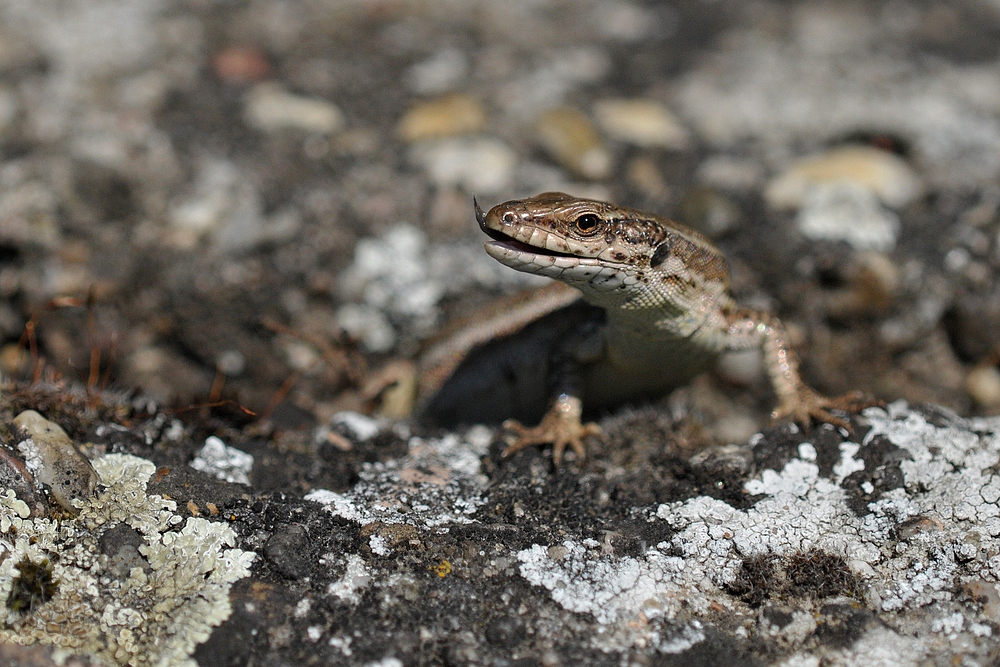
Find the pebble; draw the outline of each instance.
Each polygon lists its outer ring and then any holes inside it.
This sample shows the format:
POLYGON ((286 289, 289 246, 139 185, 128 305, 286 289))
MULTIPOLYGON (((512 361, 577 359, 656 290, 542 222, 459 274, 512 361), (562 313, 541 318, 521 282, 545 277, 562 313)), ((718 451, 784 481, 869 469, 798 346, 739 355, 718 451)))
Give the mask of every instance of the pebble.
POLYGON ((260 83, 252 88, 245 100, 244 116, 249 125, 264 132, 273 132, 285 129, 295 129, 320 134, 332 134, 343 128, 345 123, 343 115, 337 106, 325 100, 291 94, 275 83, 260 83))
POLYGON ((174 206, 170 212, 170 218, 175 234, 170 240, 181 249, 193 247, 201 236, 218 231, 231 223, 237 229, 258 228, 261 224, 261 205, 256 191, 243 179, 240 171, 232 162, 220 159, 210 159, 202 165, 191 196, 174 206))
POLYGON ((949 307, 949 335, 957 352, 964 358, 978 361, 998 352, 997 344, 998 340, 997 333, 1000 329, 1000 286, 990 290, 979 291, 963 290, 957 294, 949 307))
POLYGON ((966 380, 966 391, 978 405, 988 409, 1000 408, 1000 370, 994 365, 980 365, 968 373, 966 380))
POLYGON ((666 200, 670 194, 670 187, 655 161, 647 156, 640 155, 630 160, 626 168, 625 173, 628 182, 647 197, 654 200, 666 200))
POLYGON ((878 315, 886 313, 893 305, 902 280, 901 271, 888 255, 875 252, 860 252, 853 256, 847 268, 848 284, 846 288, 831 291, 827 304, 827 309, 830 316, 836 318, 878 315))
POLYGON ((823 183, 809 188, 797 218, 798 228, 805 237, 811 240, 843 240, 857 250, 862 251, 869 250, 887 252, 895 247, 900 230, 900 222, 897 215, 883 206, 871 190, 850 181, 823 183))
POLYGON ((235 84, 260 82, 270 76, 272 68, 265 54, 259 49, 252 47, 228 47, 220 50, 212 58, 212 68, 215 74, 224 81, 235 84))
POLYGON ((30 359, 28 352, 24 346, 13 343, 9 343, 0 348, 0 369, 6 377, 4 379, 21 374, 26 369, 30 359))
POLYGON ((59 425, 46 419, 35 410, 26 410, 16 416, 12 422, 28 437, 17 446, 25 460, 25 464, 38 481, 48 486, 53 499, 68 512, 77 513, 72 501, 86 499, 93 495, 99 479, 89 461, 78 449, 59 425))
POLYGON ((685 194, 681 203, 681 213, 684 223, 698 231, 712 238, 717 238, 730 231, 739 223, 742 214, 736 204, 723 194, 710 187, 694 187, 685 194))
POLYGON ((400 121, 397 130, 399 137, 409 143, 430 139, 478 133, 486 126, 487 118, 486 110, 479 101, 468 95, 457 93, 420 103, 408 110, 400 121))
POLYGON ((717 372, 730 383, 739 386, 748 386, 765 376, 763 357, 759 349, 726 352, 720 357, 717 366, 717 372))
POLYGON ((3 237, 6 243, 14 245, 37 245, 47 249, 56 248, 61 241, 60 227, 56 218, 60 200, 55 192, 47 185, 39 181, 27 181, 19 183, 5 185, 0 191, 0 218, 3 222, 3 237))
POLYGON ((543 149, 558 163, 578 176, 591 180, 603 180, 610 175, 612 164, 612 157, 593 124, 585 114, 578 110, 564 107, 560 107, 549 111, 542 115, 537 124, 538 140, 543 149))
POLYGON ((594 113, 599 125, 610 138, 645 148, 663 148, 679 150, 687 147, 690 143, 690 134, 665 105, 654 101, 642 99, 606 99, 594 105, 594 113))
POLYGON ((392 326, 378 308, 362 304, 345 304, 336 311, 336 318, 338 325, 354 339, 359 340, 365 351, 373 353, 382 353, 390 351, 396 342, 396 336, 392 326))
POLYGON ((422 95, 438 94, 452 89, 462 82, 466 76, 469 68, 468 58, 464 52, 456 48, 449 47, 440 50, 428 58, 412 66, 407 73, 407 81, 411 90, 422 95))
POLYGON ((903 159, 889 152, 866 146, 844 146, 798 160, 769 182, 765 190, 765 199, 770 206, 777 209, 796 209, 806 204, 811 190, 818 186, 847 183, 871 192, 885 205, 895 208, 904 206, 920 195, 922 188, 920 179, 916 173, 903 159))
POLYGON ((542 111, 562 104, 569 93, 581 85, 593 84, 602 80, 612 68, 611 58, 603 49, 591 47, 577 47, 550 51, 541 65, 533 71, 513 80, 497 89, 494 101, 510 115, 522 118, 532 118, 542 111))
POLYGON ((699 166, 696 172, 696 179, 702 184, 726 190, 751 190, 757 188, 763 177, 760 165, 754 161, 726 155, 717 155, 706 158, 699 166))
POLYGON ((0 87, 0 132, 2 132, 13 122, 16 117, 18 109, 18 104, 16 96, 9 90, 4 87, 0 87))
POLYGON ((650 7, 645 7, 637 3, 625 2, 610 2, 598 4, 594 9, 593 21, 597 30, 604 35, 614 40, 628 43, 635 42, 653 35, 657 35, 662 39, 671 35, 674 31, 670 25, 664 25, 659 18, 657 10, 650 7))
POLYGON ((760 426, 751 415, 734 412, 720 417, 711 430, 716 441, 741 445, 748 442, 754 435, 760 431, 760 426))
POLYGON ((425 169, 428 175, 438 186, 451 187, 459 186, 470 192, 481 194, 497 194, 508 188, 517 159, 516 153, 502 141, 491 138, 474 136, 450 138, 416 144, 411 152, 411 160, 425 169))

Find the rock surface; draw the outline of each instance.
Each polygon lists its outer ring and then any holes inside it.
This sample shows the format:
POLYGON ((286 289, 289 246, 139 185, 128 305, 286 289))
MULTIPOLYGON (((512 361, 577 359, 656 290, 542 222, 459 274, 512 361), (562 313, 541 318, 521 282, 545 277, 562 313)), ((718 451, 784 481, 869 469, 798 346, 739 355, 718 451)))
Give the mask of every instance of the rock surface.
MULTIPOLYGON (((79 618, 97 618, 102 647, 67 663, 124 663, 158 645, 202 665, 633 664, 990 664, 1000 623, 994 483, 1000 318, 1000 5, 994 0, 919 2, 547 0, 543 2, 167 2, 163 0, 0 0, 0 503, 8 523, 0 535, 0 570, 7 579, 4 633, 63 624, 57 597, 87 579, 79 618), (678 219, 710 236, 727 256, 739 303, 771 309, 785 320, 810 383, 830 395, 859 389, 897 404, 857 420, 855 434, 766 428, 773 401, 755 355, 726 359, 718 371, 649 404, 598 415, 607 437, 588 443, 589 458, 554 470, 542 449, 503 460, 493 427, 446 430, 372 417, 392 380, 442 328, 502 296, 536 285, 484 256, 472 208, 549 190, 604 198, 678 219), (254 556, 249 575, 213 589, 232 611, 203 644, 134 634, 161 589, 139 586, 168 540, 219 546, 200 531, 232 531, 233 548, 254 556), (96 502, 112 502, 97 475, 114 456, 138 457, 155 468, 136 496, 176 503, 168 530, 128 521, 80 529, 96 502), (33 450, 13 419, 30 409, 67 434, 50 448, 68 457, 58 476, 33 450), (136 598, 99 610, 91 592, 134 591, 136 598), (36 543, 14 532, 16 523, 33 528, 36 543)), ((0 645, 0 661, 41 664, 64 659, 48 647, 0 645)))
MULTIPOLYGON (((622 439, 614 449, 596 445, 591 459, 554 470, 543 452, 527 451, 502 461, 502 443, 484 426, 452 434, 410 434, 405 426, 344 413, 331 424, 357 453, 356 482, 329 476, 303 496, 255 491, 278 473, 318 477, 244 433, 229 435, 259 453, 248 475, 251 487, 217 480, 212 472, 195 472, 199 444, 193 429, 174 419, 104 395, 95 416, 63 397, 58 413, 104 435, 87 445, 101 480, 100 492, 52 534, 10 490, 0 500, 4 549, 0 587, 9 607, 2 632, 5 641, 56 643, 70 653, 106 665, 182 664, 191 651, 199 664, 300 664, 311 660, 346 665, 516 664, 522 660, 552 664, 668 664, 723 660, 732 665, 923 665, 929 660, 985 665, 1000 647, 1000 564, 1000 419, 963 419, 940 409, 895 403, 853 419, 854 437, 826 426, 806 433, 791 425, 770 429, 743 445, 686 453, 661 414, 651 408, 606 420, 602 425, 622 439), (69 603, 82 623, 80 634, 51 635, 51 621, 69 603), (26 573, 54 565, 48 588, 27 597, 26 573), (103 604, 107 635, 82 632, 103 604), (98 546, 88 558, 75 545, 90 539, 98 546), (166 615, 162 622, 140 621, 152 609, 166 615), (203 584, 183 573, 192 566, 206 577, 203 584), (178 631, 187 639, 163 642, 178 631), (138 593, 136 577, 149 584, 138 593)), ((33 389, 16 391, 14 401, 44 401, 59 396, 33 389)), ((326 430, 317 430, 316 460, 325 460, 326 430)))

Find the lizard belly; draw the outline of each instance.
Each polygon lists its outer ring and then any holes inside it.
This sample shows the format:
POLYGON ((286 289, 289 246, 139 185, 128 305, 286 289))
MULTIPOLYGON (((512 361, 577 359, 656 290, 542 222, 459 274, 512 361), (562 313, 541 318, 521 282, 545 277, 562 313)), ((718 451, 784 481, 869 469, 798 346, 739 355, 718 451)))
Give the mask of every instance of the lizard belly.
POLYGON ((691 338, 658 337, 654 339, 638 336, 611 337, 605 354, 586 369, 584 376, 584 404, 587 409, 616 406, 643 398, 657 398, 688 382, 695 376, 711 368, 718 356, 718 351, 697 344, 691 338))

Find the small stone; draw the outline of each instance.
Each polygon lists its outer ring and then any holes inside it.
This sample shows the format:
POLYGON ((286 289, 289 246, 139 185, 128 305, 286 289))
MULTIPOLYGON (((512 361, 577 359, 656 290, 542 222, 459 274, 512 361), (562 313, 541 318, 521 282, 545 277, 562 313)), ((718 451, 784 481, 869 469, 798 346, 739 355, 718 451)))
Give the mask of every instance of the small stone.
POLYGON ((647 156, 638 156, 628 162, 626 169, 626 177, 629 183, 649 198, 655 200, 664 200, 670 195, 670 188, 655 161, 647 156))
POLYGON ((966 379, 966 390, 976 403, 985 408, 992 409, 1000 407, 1000 370, 994 365, 981 365, 970 371, 966 379))
POLYGON ((374 353, 384 353, 392 349, 396 342, 396 335, 393 328, 381 311, 374 307, 362 304, 349 304, 342 305, 337 311, 336 319, 339 326, 353 338, 360 341, 366 351, 374 353))
POLYGON ((452 89, 465 78, 469 66, 468 59, 464 52, 456 48, 444 48, 426 59, 412 66, 407 73, 408 82, 411 89, 420 94, 437 94, 452 89))
POLYGON ((230 349, 220 353, 216 359, 216 367, 219 372, 230 377, 235 377, 240 375, 246 369, 246 357, 238 350, 234 349, 230 349))
POLYGON ((969 360, 978 361, 996 353, 997 333, 1000 329, 1000 287, 994 289, 974 292, 970 291, 960 291, 956 296, 947 321, 949 337, 957 352, 963 357, 969 360))
POLYGON ((690 145, 690 135, 675 116, 663 105, 655 101, 642 99, 609 99, 598 102, 593 108, 598 123, 607 135, 613 139, 646 148, 654 147, 680 150, 690 145))
POLYGON ((311 569, 310 538, 305 528, 299 525, 291 524, 275 532, 267 541, 264 547, 265 555, 279 573, 289 579, 299 579, 307 575, 311 569))
POLYGON ((77 513, 72 501, 86 499, 92 496, 96 488, 98 477, 89 461, 78 449, 59 425, 46 419, 36 411, 26 410, 16 416, 13 422, 28 438, 17 445, 18 449, 25 459, 25 463, 37 480, 49 487, 54 500, 68 512, 77 513))
POLYGON ((539 143, 551 157, 564 167, 577 175, 590 180, 601 180, 607 178, 610 174, 612 163, 611 155, 588 117, 578 110, 563 107, 554 109, 542 115, 537 125, 539 143))
POLYGON ((741 216, 740 210, 728 197, 712 188, 708 187, 696 187, 688 191, 684 196, 681 203, 681 213, 684 223, 698 231, 712 238, 717 238, 730 231, 739 223, 741 216))
POLYGON ((398 136, 406 142, 413 143, 418 141, 480 132, 486 125, 487 119, 486 110, 480 102, 468 95, 457 93, 421 103, 411 108, 401 119, 397 129, 398 136))
POLYGON ((26 180, 22 182, 6 183, 0 190, 0 218, 3 222, 3 237, 6 243, 16 246, 23 245, 37 245, 47 249, 55 248, 60 244, 61 238, 60 226, 57 221, 57 215, 60 199, 50 186, 42 182, 26 180))
POLYGON ((674 31, 668 26, 664 26, 659 19, 657 10, 637 3, 626 2, 600 3, 595 7, 593 19, 595 26, 600 33, 612 39, 623 42, 632 43, 656 34, 662 39, 668 36, 674 31))
POLYGON ((264 132, 273 132, 285 129, 295 129, 320 134, 332 134, 343 128, 345 120, 342 113, 338 107, 325 100, 291 94, 275 83, 262 83, 255 86, 249 93, 245 101, 244 116, 249 125, 264 132))
POLYGON ((751 190, 757 187, 761 181, 763 176, 760 165, 756 161, 741 159, 726 155, 717 155, 706 158, 699 166, 696 172, 696 179, 704 185, 725 190, 751 190))
POLYGON ((550 559, 558 561, 564 558, 568 555, 569 551, 565 546, 559 545, 555 545, 548 547, 547 554, 550 559))
POLYGON ((18 107, 17 99, 11 91, 4 87, 0 87, 0 132, 2 132, 13 122, 17 115, 18 107))
POLYGON ((514 615, 505 615, 494 619, 485 626, 484 633, 487 641, 494 646, 508 649, 520 643, 526 637, 526 630, 523 622, 514 615))
POLYGON ((29 361, 29 352, 21 345, 10 343, 0 348, 0 370, 7 376, 17 376, 25 370, 29 361))
POLYGON ((797 219, 797 226, 805 237, 812 240, 843 240, 857 250, 869 250, 887 252, 895 247, 900 230, 900 222, 897 215, 883 206, 873 191, 850 181, 841 181, 821 184, 809 188, 797 219))
POLYGON ((739 386, 747 386, 762 378, 765 372, 762 352, 758 349, 752 349, 727 352, 720 356, 716 367, 718 371, 726 381, 739 386))
POLYGON ((271 73, 271 66, 266 56, 260 49, 253 47, 227 47, 217 52, 212 58, 212 67, 215 74, 224 81, 235 84, 259 82, 267 78, 271 73))
POLYGON ((122 582, 126 580, 133 567, 139 567, 149 573, 149 564, 139 551, 139 547, 145 546, 145 540, 141 533, 126 523, 121 523, 106 531, 98 540, 99 552, 109 557, 107 571, 122 582))
POLYGON ((894 302, 902 280, 900 270, 888 255, 876 252, 861 252, 854 256, 847 267, 847 287, 833 291, 826 305, 830 317, 841 318, 883 314, 889 310, 894 302))
POLYGON ((499 140, 481 137, 461 137, 418 143, 411 153, 411 159, 425 169, 430 177, 438 186, 451 187, 460 186, 470 192, 485 194, 499 193, 508 187, 518 158, 513 150, 499 140))
POLYGON ((918 176, 904 160, 889 152, 866 146, 845 146, 799 160, 770 181, 765 191, 765 198, 769 205, 777 209, 796 209, 806 204, 811 190, 817 186, 841 183, 848 183, 871 192, 883 203, 894 208, 902 207, 912 201, 921 193, 922 185, 918 176))
POLYGON ((990 581, 982 579, 974 579, 965 583, 963 587, 966 593, 973 599, 979 602, 982 606, 982 612, 984 617, 994 623, 1000 622, 1000 594, 997 590, 996 584, 990 581))
MULTIPOLYGON (((253 190, 240 185, 243 180, 240 171, 232 162, 221 159, 208 159, 201 167, 191 195, 173 206, 169 215, 171 224, 181 238, 175 239, 180 246, 186 243, 195 244, 200 236, 216 231, 225 223, 235 210, 260 208, 252 201, 256 195, 253 190)), ((239 217, 246 217, 245 213, 241 213, 239 217)))
POLYGON ((553 650, 547 650, 541 657, 539 661, 542 667, 558 667, 563 663, 558 653, 553 650))

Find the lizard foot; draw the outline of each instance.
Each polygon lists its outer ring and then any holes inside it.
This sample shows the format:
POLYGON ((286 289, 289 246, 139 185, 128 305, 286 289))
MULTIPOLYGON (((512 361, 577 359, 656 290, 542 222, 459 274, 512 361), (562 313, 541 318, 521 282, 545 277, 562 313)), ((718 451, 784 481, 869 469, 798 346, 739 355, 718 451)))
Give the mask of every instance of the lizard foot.
POLYGON ((855 414, 868 407, 884 405, 882 401, 872 398, 859 391, 850 392, 841 396, 832 398, 823 395, 802 384, 792 397, 784 398, 772 413, 772 421, 790 419, 806 428, 812 420, 844 428, 852 434, 853 430, 848 420, 834 415, 829 410, 843 411, 849 414, 855 414))
POLYGON ((505 458, 529 446, 549 443, 553 443, 553 462, 558 466, 568 445, 581 459, 585 458, 586 452, 583 442, 584 437, 601 434, 601 428, 595 423, 581 423, 582 405, 580 399, 563 394, 558 398, 537 427, 527 427, 514 420, 506 420, 502 426, 516 435, 501 455, 505 458))

